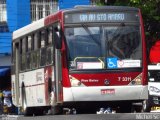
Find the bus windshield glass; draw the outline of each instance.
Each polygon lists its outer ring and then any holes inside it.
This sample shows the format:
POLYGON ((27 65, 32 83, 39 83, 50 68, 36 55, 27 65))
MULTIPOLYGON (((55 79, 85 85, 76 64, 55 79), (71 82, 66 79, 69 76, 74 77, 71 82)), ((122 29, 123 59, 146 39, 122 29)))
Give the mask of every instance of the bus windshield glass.
POLYGON ((76 69, 74 70, 81 69, 113 69, 134 68, 140 68, 142 63, 142 46, 140 34, 140 27, 137 25, 127 25, 123 24, 123 25, 106 26, 102 25, 96 26, 88 26, 84 24, 79 25, 81 26, 70 27, 66 27, 65 30, 65 36, 67 45, 68 63, 70 69, 76 69))

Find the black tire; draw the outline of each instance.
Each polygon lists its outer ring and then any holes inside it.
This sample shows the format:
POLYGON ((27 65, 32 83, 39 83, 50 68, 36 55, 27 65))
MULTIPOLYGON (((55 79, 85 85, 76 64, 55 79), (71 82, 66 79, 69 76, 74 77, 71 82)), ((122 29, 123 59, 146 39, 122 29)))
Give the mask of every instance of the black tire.
POLYGON ((151 110, 151 106, 152 108, 151 104, 151 100, 149 99, 145 100, 142 102, 142 112, 150 112, 151 110))
POLYGON ((58 115, 63 114, 63 110, 62 106, 56 105, 58 106, 50 106, 52 107, 48 110, 48 114, 51 115, 58 115))
POLYGON ((126 103, 120 106, 120 113, 131 113, 132 109, 132 103, 126 103))
POLYGON ((142 108, 143 110, 143 105, 142 104, 144 103, 141 102, 136 103, 138 104, 134 104, 132 105, 132 109, 131 113, 139 113, 143 112, 142 108))

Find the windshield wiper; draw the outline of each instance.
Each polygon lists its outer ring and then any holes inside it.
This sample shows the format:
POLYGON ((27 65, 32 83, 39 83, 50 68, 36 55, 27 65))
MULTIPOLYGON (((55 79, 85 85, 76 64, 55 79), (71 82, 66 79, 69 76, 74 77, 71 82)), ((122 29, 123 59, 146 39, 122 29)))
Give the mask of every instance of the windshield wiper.
POLYGON ((88 34, 93 41, 99 45, 101 44, 93 37, 93 36, 91 31, 89 30, 87 25, 83 24, 81 24, 84 29, 88 34))

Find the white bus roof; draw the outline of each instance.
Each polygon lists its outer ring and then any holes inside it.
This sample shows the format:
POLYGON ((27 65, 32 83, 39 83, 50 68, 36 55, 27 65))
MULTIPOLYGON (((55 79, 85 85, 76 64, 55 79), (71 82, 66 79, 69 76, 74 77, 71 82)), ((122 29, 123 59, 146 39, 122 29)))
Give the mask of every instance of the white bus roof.
POLYGON ((30 24, 19 29, 13 32, 13 38, 12 36, 13 41, 18 38, 22 36, 32 32, 41 28, 44 27, 44 18, 43 18, 39 20, 30 24))

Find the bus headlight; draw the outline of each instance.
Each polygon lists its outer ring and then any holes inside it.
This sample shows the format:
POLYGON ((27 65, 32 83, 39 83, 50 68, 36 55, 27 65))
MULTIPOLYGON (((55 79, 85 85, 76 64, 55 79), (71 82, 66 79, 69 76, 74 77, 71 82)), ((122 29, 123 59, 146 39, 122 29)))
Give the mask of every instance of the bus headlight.
POLYGON ((77 79, 74 77, 70 76, 70 80, 71 84, 72 87, 76 87, 81 86, 81 82, 77 79))
POLYGON ((138 76, 129 83, 129 85, 141 85, 142 83, 142 74, 139 74, 138 76))
POLYGON ((81 85, 81 82, 77 80, 71 80, 71 85, 72 87, 76 87, 81 85))

